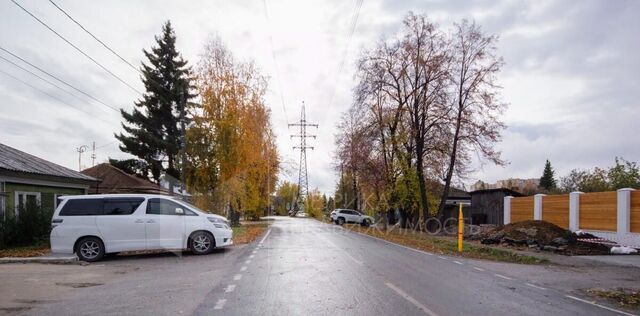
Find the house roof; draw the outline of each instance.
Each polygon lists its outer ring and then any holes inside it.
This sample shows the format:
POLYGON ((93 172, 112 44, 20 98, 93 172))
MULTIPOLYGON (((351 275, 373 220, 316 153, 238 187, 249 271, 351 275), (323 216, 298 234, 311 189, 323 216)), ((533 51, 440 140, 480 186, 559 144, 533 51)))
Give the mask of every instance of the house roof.
MULTIPOLYGON (((461 189, 452 186, 449 187, 448 199, 470 199, 470 197, 469 193, 461 189)), ((444 185, 438 181, 434 180, 426 180, 427 189, 433 191, 438 192, 442 192, 443 188, 444 190, 444 185)))
POLYGON ((86 175, 40 158, 0 143, 0 169, 21 173, 49 176, 88 181, 96 181, 93 177, 86 175))
POLYGON ((97 178, 99 180, 91 184, 89 193, 142 193, 165 194, 169 192, 158 185, 149 181, 127 173, 120 169, 108 163, 103 163, 90 168, 83 170, 82 173, 89 176, 97 178))
POLYGON ((509 195, 517 197, 523 196, 525 195, 521 193, 507 188, 496 188, 494 189, 483 189, 470 192, 469 194, 473 195, 478 194, 486 193, 501 192, 507 193, 509 195))

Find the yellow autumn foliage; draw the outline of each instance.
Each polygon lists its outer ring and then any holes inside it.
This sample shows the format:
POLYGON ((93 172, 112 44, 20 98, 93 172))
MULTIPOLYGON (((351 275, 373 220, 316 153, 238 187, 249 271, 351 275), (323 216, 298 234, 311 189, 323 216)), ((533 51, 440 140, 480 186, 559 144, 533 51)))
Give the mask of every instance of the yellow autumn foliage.
POLYGON ((252 63, 237 62, 225 46, 218 40, 214 40, 206 45, 196 71, 197 75, 196 82, 201 101, 190 109, 193 121, 187 133, 187 150, 189 163, 187 182, 191 190, 195 192, 194 201, 199 207, 218 213, 224 213, 229 210, 242 213, 246 217, 254 219, 262 215, 269 204, 269 197, 275 189, 279 164, 279 159, 274 135, 270 123, 270 112, 264 101, 264 96, 267 86, 267 79, 260 74, 252 63))

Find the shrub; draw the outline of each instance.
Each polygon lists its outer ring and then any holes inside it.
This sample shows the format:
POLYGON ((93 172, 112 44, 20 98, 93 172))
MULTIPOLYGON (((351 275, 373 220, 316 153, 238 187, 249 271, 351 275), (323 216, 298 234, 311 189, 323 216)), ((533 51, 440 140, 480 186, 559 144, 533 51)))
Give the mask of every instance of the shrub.
POLYGON ((36 245, 40 245, 48 243, 51 227, 50 222, 52 214, 52 209, 44 208, 36 202, 32 201, 27 201, 26 206, 19 206, 19 216, 17 217, 13 214, 7 214, 6 218, 0 221, 0 249, 11 247, 36 245))

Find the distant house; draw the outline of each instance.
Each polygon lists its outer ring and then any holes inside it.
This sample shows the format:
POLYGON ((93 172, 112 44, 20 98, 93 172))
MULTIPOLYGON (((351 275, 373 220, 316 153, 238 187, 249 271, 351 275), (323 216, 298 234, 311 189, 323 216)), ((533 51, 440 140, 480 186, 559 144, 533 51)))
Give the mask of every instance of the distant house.
POLYGON ((161 194, 169 195, 169 191, 152 182, 127 173, 120 169, 108 163, 103 163, 84 170, 81 173, 96 179, 90 185, 89 194, 132 193, 161 194))
POLYGON ((4 219, 8 215, 19 216, 19 205, 25 206, 28 201, 34 201, 51 211, 57 207, 57 198, 62 195, 73 195, 86 194, 91 183, 97 180, 92 177, 45 160, 0 143, 0 219, 4 219))
POLYGON ((471 185, 471 190, 475 191, 491 189, 497 189, 504 188, 519 192, 523 194, 533 194, 537 192, 539 184, 539 178, 531 178, 527 179, 515 178, 505 179, 496 181, 496 183, 486 183, 480 180, 471 185))
POLYGON ((489 224, 502 225, 504 222, 504 197, 509 196, 518 197, 524 195, 514 190, 503 188, 492 189, 477 190, 469 193, 471 197, 470 215, 472 224, 489 224))

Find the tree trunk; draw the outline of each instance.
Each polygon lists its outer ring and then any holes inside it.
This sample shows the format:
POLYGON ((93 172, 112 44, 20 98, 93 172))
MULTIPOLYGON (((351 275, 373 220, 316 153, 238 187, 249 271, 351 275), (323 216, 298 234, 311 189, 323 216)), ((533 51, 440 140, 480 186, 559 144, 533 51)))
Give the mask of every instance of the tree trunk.
POLYGON ((456 121, 456 127, 453 139, 452 149, 450 157, 449 165, 445 179, 444 187, 442 193, 438 210, 438 217, 443 221, 444 214, 444 210, 448 196, 451 182, 455 166, 457 153, 457 149, 459 140, 459 136, 461 127, 461 120, 462 112, 461 105, 459 105, 459 109, 456 121))

